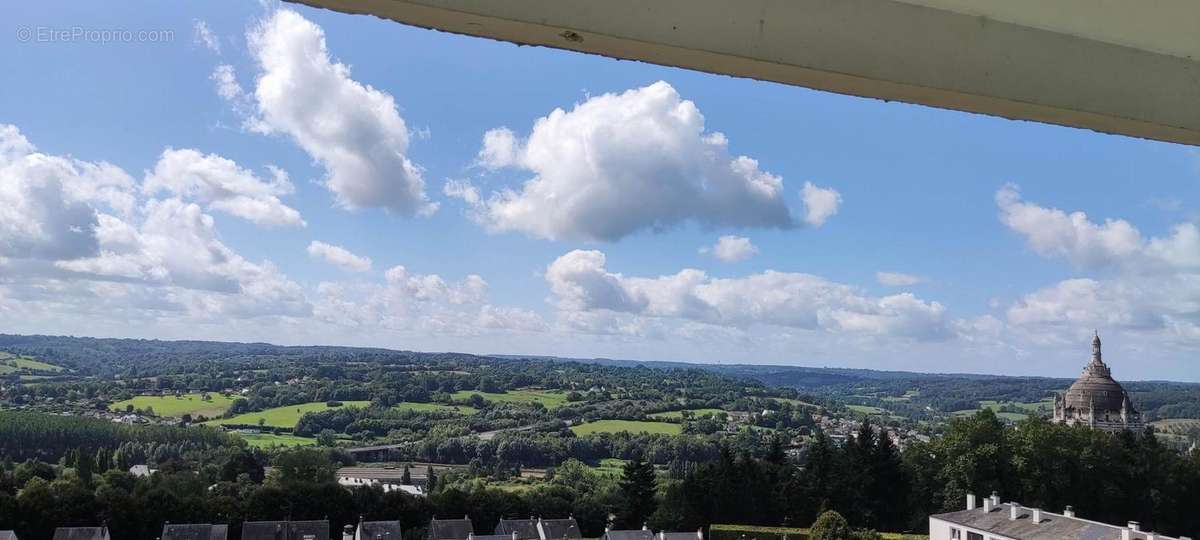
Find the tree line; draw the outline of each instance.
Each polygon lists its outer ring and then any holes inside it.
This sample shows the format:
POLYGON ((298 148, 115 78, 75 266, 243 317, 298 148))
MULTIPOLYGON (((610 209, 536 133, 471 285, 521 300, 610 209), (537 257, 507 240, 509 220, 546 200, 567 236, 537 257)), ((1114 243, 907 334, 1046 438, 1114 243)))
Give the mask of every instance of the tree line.
POLYGON ((0 523, 15 526, 21 539, 48 540, 55 526, 109 524, 115 537, 150 540, 157 536, 164 521, 229 523, 236 529, 243 520, 328 518, 334 527, 355 522, 361 514, 370 519, 400 519, 407 531, 406 540, 418 540, 430 518, 471 515, 478 531, 489 531, 501 517, 575 515, 586 536, 598 536, 606 526, 686 531, 716 523, 807 527, 828 511, 836 511, 852 529, 921 532, 929 514, 962 509, 967 492, 983 495, 996 491, 1005 499, 1057 512, 1071 504, 1081 517, 1111 523, 1139 520, 1146 527, 1172 536, 1200 531, 1200 452, 1182 454, 1160 446, 1152 434, 1108 433, 1029 419, 1009 428, 988 410, 952 423, 943 437, 900 451, 869 422, 842 445, 819 432, 801 455, 790 454, 782 439, 774 439, 758 454, 724 444, 710 460, 675 460, 659 467, 634 450, 620 475, 608 475, 573 458, 549 470, 546 479, 516 491, 498 486, 490 473, 469 468, 435 476, 428 498, 368 487, 344 488, 333 481, 336 468, 349 460, 334 450, 293 449, 269 455, 234 445, 137 455, 133 440, 115 448, 80 447, 63 453, 57 463, 6 461, 0 474, 0 523), (139 458, 159 470, 148 477, 134 477, 122 467, 139 458), (272 474, 263 476, 263 464, 272 464, 272 474))

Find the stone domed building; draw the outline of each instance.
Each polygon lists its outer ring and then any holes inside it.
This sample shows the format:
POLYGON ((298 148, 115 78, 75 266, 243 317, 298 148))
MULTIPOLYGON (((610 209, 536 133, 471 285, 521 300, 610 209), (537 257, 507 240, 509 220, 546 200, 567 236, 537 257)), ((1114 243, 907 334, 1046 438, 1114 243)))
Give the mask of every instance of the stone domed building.
POLYGON ((1055 397, 1053 422, 1069 425, 1083 425, 1108 431, 1134 430, 1139 431, 1144 428, 1141 415, 1134 407, 1127 393, 1120 384, 1112 378, 1110 368, 1102 361, 1101 342, 1097 332, 1093 339, 1093 347, 1092 358, 1081 375, 1066 392, 1055 397))

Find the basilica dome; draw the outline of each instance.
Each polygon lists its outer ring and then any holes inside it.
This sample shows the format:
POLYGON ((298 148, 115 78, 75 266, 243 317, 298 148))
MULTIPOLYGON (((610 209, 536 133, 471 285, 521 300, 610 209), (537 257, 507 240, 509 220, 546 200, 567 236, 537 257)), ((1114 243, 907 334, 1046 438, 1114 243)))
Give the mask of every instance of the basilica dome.
POLYGON ((1110 368, 1103 362, 1100 337, 1096 333, 1092 343, 1092 357, 1081 375, 1063 395, 1056 397, 1054 421, 1069 424, 1087 424, 1096 427, 1129 429, 1140 427, 1141 420, 1127 393, 1119 383, 1112 378, 1110 368))

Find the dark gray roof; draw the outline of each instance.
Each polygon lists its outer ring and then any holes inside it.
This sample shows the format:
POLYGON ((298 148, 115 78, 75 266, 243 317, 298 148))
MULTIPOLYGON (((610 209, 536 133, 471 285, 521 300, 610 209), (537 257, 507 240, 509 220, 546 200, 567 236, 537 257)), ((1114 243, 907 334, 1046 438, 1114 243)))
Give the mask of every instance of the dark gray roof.
POLYGON ((219 524, 169 524, 164 524, 161 540, 227 540, 227 525, 219 524))
POLYGON ((541 536, 538 530, 537 519, 501 519, 498 523, 494 531, 494 535, 501 536, 509 536, 511 540, 511 534, 516 532, 518 540, 539 540, 541 536))
POLYGON ((545 519, 541 520, 541 528, 545 539, 550 540, 559 540, 565 538, 580 538, 582 537, 575 518, 568 518, 566 519, 545 519))
POLYGON ((702 540, 703 538, 697 530, 692 532, 659 532, 659 540, 702 540))
POLYGON ((60 527, 55 529, 53 540, 108 540, 109 536, 106 527, 60 527))
POLYGON ((18 540, 16 535, 14 531, 10 530, 0 530, 0 540, 18 540))
POLYGON ((435 519, 431 520, 428 531, 428 537, 433 540, 466 540, 468 536, 473 533, 473 525, 470 519, 451 519, 443 520, 435 519))
POLYGON ((359 524, 356 540, 401 540, 402 536, 400 522, 398 521, 364 521, 359 524))
POLYGON ((635 530, 610 530, 605 533, 603 540, 654 540, 654 536, 651 531, 643 529, 639 529, 635 530))
MULTIPOLYGON (((1121 540, 1122 527, 1041 511, 1041 523, 1033 523, 1031 509, 1018 506, 1018 519, 1014 520, 1010 519, 1010 510, 1014 505, 1010 503, 1003 503, 991 512, 985 512, 983 508, 979 508, 934 515, 930 517, 971 528, 1021 540, 1121 540)), ((1131 540, 1142 540, 1146 538, 1145 533, 1134 532, 1131 536, 1131 540)), ((1174 540, 1168 537, 1155 535, 1156 540, 1174 540)))
POLYGON ((242 527, 242 540, 330 540, 329 531, 329 522, 325 520, 315 520, 313 521, 271 521, 245 522, 242 527))
POLYGON ((329 522, 326 520, 315 520, 311 521, 295 521, 289 522, 290 530, 290 540, 330 540, 329 522))

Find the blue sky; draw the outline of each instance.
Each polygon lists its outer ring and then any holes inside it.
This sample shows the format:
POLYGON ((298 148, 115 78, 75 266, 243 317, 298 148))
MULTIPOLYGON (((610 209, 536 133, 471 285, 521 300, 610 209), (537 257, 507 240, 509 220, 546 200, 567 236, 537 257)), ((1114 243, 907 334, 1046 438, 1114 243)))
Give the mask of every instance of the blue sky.
POLYGON ((0 322, 8 332, 370 345, 411 349, 1073 376, 1086 363, 1092 329, 1099 328, 1117 377, 1200 381, 1200 241, 1194 236, 1200 155, 1188 147, 811 91, 805 89, 459 36, 298 6, 249 3, 128 3, 106 7, 47 1, 6 19, 0 120, 13 151, 0 168, 0 218, 0 322), (46 43, 36 32, 77 29, 174 32, 170 39, 108 43, 82 37, 46 43), (220 94, 216 72, 231 73, 239 93, 220 94), (124 172, 100 181, 88 168, 101 162, 124 172), (51 225, 63 216, 79 219, 58 238, 51 225), (478 198, 447 195, 450 182, 477 192, 478 198), (35 198, 48 185, 62 191, 49 201, 35 198), (313 63, 349 69, 305 72, 313 63), (326 56, 311 49, 324 36, 326 56), (272 80, 286 91, 271 98, 272 80))

